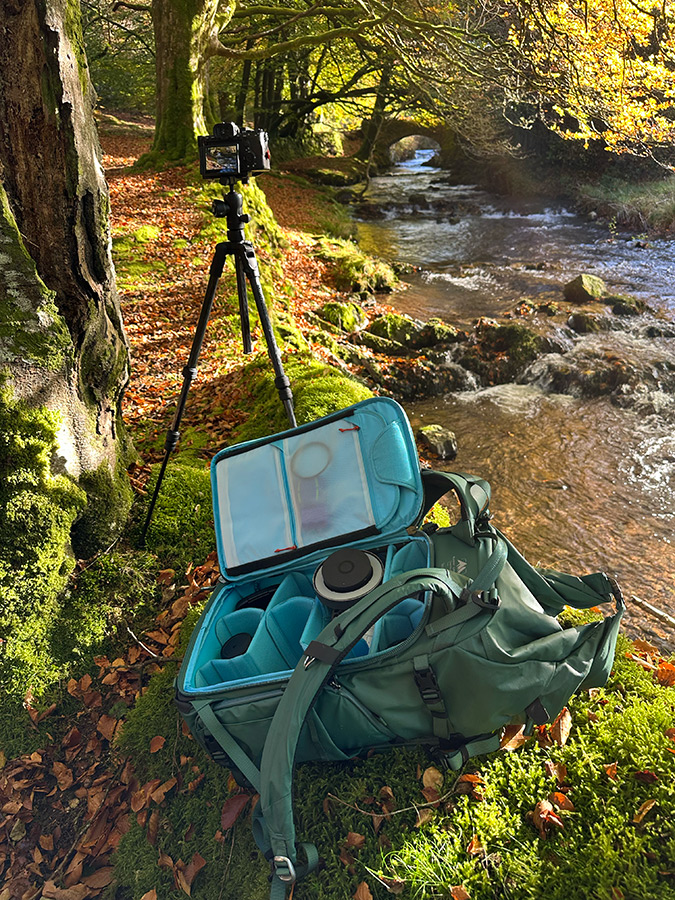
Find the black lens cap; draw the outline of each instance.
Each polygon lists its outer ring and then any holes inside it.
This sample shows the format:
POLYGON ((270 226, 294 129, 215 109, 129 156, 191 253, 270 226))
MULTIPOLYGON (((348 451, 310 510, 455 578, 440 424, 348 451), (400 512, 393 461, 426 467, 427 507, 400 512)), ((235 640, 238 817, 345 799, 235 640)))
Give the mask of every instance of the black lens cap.
POLYGON ((349 592, 364 586, 371 578, 373 574, 373 567, 370 558, 366 552, 355 548, 344 548, 333 553, 324 563, 322 567, 323 580, 329 590, 337 592, 349 592))
POLYGON ((252 635, 242 632, 234 635, 225 642, 222 646, 220 656, 221 659, 230 659, 242 655, 247 651, 252 639, 252 635))

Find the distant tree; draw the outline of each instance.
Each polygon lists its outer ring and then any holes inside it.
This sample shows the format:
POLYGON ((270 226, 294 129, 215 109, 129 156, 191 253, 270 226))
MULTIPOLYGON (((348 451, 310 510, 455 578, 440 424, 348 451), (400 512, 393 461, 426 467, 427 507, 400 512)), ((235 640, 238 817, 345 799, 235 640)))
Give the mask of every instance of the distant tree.
POLYGON ((154 113, 155 87, 155 64, 154 37, 150 23, 150 6, 133 9, 118 6, 117 0, 81 0, 83 31, 91 74, 100 102, 109 108, 141 110, 154 113))

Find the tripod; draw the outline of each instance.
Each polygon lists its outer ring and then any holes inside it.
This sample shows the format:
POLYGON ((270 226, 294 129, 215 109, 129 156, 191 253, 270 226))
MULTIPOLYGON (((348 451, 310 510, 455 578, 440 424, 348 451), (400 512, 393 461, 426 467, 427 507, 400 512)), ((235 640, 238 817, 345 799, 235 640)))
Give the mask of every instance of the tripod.
POLYGON ((217 244, 211 264, 209 278, 188 361, 183 371, 183 383, 174 418, 165 440, 165 452, 141 535, 141 545, 144 544, 170 455, 177 445, 180 436, 179 427, 190 387, 197 374, 197 366, 216 291, 228 256, 233 256, 235 269, 244 354, 252 353, 252 347, 248 300, 248 286, 250 285, 275 375, 275 384, 292 428, 296 425, 290 382, 284 371, 280 353, 273 331, 260 281, 258 265, 253 244, 246 239, 244 227, 250 220, 250 216, 243 214, 243 196, 234 190, 234 179, 222 178, 221 183, 230 187, 222 200, 213 201, 213 212, 216 217, 226 218, 228 241, 217 244))

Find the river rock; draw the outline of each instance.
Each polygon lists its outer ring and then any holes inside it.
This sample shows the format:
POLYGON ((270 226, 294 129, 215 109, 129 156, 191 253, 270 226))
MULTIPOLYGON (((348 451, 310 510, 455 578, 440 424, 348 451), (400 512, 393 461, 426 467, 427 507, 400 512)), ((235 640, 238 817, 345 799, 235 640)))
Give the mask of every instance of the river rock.
POLYGON ((601 317, 593 314, 582 312, 577 312, 570 315, 567 321, 567 325, 578 334, 585 334, 596 333, 602 330, 607 330, 601 317))
POLYGON ((571 281, 564 285, 563 292, 566 300, 572 303, 578 304, 582 304, 602 298, 608 293, 607 287, 603 279, 593 275, 587 274, 581 274, 571 281))
POLYGON ((422 324, 409 317, 394 313, 386 313, 375 318, 367 328, 367 332, 374 335, 398 342, 402 344, 407 344, 411 337, 420 330, 422 324))
POLYGON ((458 449, 457 439, 455 433, 437 424, 432 424, 419 429, 417 433, 417 438, 422 445, 429 449, 441 459, 455 459, 458 449))
POLYGON ((462 335, 454 326, 445 323, 438 318, 431 319, 409 337, 407 344, 414 349, 430 348, 439 344, 455 342, 461 339, 462 335))
POLYGON ((358 331, 367 323, 367 317, 363 309, 357 304, 353 302, 344 302, 330 301, 317 310, 317 314, 324 320, 344 332, 351 333, 358 331))
POLYGON ((366 203, 362 203, 354 208, 354 212, 357 217, 364 220, 377 220, 385 218, 385 210, 380 206, 376 204, 366 203))
POLYGON ((367 330, 354 334, 351 338, 352 343, 359 345, 365 346, 377 353, 396 356, 404 355, 406 351, 403 345, 399 342, 377 334, 374 334, 367 330))
POLYGON ((622 316, 636 316, 646 311, 648 305, 643 301, 630 295, 610 295, 605 298, 605 302, 612 307, 612 311, 615 315, 622 316))
POLYGON ((397 363, 388 367, 382 374, 382 378, 373 378, 376 385, 400 401, 416 400, 458 391, 474 390, 481 384, 473 374, 454 362, 441 363, 432 362, 424 357, 414 359, 414 364, 397 363))
POLYGON ((643 332, 644 336, 648 338, 675 338, 675 324, 662 323, 647 326, 643 332))
POLYGON ((411 192, 408 196, 409 202, 415 207, 423 209, 427 209, 430 205, 429 201, 424 193, 420 192, 411 192))
POLYGON ((505 383, 516 379, 520 372, 542 352, 544 346, 542 337, 522 323, 500 325, 492 320, 484 318, 476 326, 477 340, 468 347, 458 362, 464 367, 479 375, 487 384, 505 383))

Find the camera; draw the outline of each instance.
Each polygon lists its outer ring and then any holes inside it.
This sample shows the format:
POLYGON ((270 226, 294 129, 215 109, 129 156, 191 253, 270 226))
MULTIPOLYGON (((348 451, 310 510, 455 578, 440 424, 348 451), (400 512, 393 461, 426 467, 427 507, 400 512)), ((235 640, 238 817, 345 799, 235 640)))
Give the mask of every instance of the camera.
POLYGON ((266 132, 260 129, 252 130, 248 129, 240 130, 234 122, 218 123, 214 126, 213 135, 198 137, 200 161, 200 170, 202 177, 209 179, 219 179, 248 181, 250 175, 255 175, 270 169, 270 156, 268 136, 266 132))

